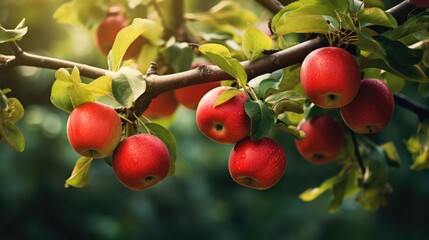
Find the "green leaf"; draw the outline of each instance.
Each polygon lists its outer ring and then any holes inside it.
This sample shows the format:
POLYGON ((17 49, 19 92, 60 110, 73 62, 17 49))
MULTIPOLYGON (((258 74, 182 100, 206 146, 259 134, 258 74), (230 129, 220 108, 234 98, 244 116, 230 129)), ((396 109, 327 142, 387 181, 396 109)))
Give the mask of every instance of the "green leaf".
POLYGON ((324 181, 319 187, 313 188, 308 189, 299 195, 299 198, 303 201, 307 202, 312 201, 324 193, 328 190, 332 189, 333 187, 339 183, 344 180, 344 176, 338 175, 336 175, 324 181))
POLYGON ((403 38, 409 35, 419 32, 428 28, 429 28, 429 11, 424 11, 416 15, 409 16, 409 18, 401 25, 400 25, 396 28, 388 32, 389 36, 390 39, 394 40, 398 40, 403 38))
POLYGON ((279 85, 279 89, 282 91, 290 90, 294 89, 298 85, 300 85, 300 64, 296 64, 290 66, 283 69, 283 72, 281 81, 279 85))
POLYGON ((52 84, 50 99, 53 105, 62 110, 68 113, 72 111, 74 107, 72 103, 69 95, 69 91, 68 89, 73 87, 73 83, 59 80, 57 80, 52 84))
POLYGON ((265 103, 260 100, 256 101, 253 101, 249 99, 245 103, 245 110, 251 121, 251 131, 250 135, 253 140, 258 140, 266 136, 273 127, 275 125, 276 117, 275 113, 265 105, 265 103))
POLYGON ((86 90, 90 91, 93 94, 97 96, 104 96, 108 95, 112 93, 112 79, 108 76, 102 76, 85 85, 86 90))
POLYGON ((304 132, 300 130, 295 126, 286 124, 287 123, 282 122, 275 124, 275 127, 280 129, 281 130, 285 131, 286 133, 290 134, 295 137, 295 139, 299 140, 303 140, 306 136, 304 132))
POLYGON ((163 51, 163 55, 166 59, 170 59, 170 64, 173 68, 175 72, 182 72, 191 69, 191 67, 193 59, 193 51, 189 46, 187 43, 180 43, 176 42, 163 51))
POLYGON ((230 88, 228 89, 219 95, 215 102, 215 106, 218 106, 224 103, 233 98, 237 95, 239 94, 243 94, 243 91, 239 91, 241 90, 234 88, 230 88))
POLYGON ((294 16, 290 15, 287 15, 280 20, 275 27, 276 31, 276 34, 280 35, 284 35, 292 33, 313 33, 328 34, 331 30, 325 19, 320 15, 298 15, 294 16))
POLYGON ((421 146, 417 137, 418 136, 413 136, 409 138, 405 143, 408 151, 410 151, 410 153, 415 154, 419 153, 421 149, 421 146))
POLYGON ((144 77, 142 73, 135 69, 128 67, 123 67, 117 72, 108 73, 112 79, 112 92, 115 99, 121 104, 125 107, 131 107, 133 103, 139 96, 145 92, 146 88, 146 82, 144 77))
POLYGON ((139 18, 135 18, 131 24, 119 31, 117 35, 111 50, 108 56, 108 63, 110 71, 118 71, 121 65, 123 57, 129 46, 142 34, 145 38, 145 39, 149 40, 152 45, 158 46, 162 44, 163 42, 162 38, 163 30, 162 26, 158 23, 152 20, 139 18))
POLYGON ((429 150, 427 149, 423 151, 414 158, 414 162, 413 163, 410 167, 410 169, 417 171, 420 171, 428 168, 429 166, 429 150))
POLYGON ((387 27, 392 28, 396 28, 398 25, 395 18, 389 13, 382 10, 383 9, 377 8, 364 8, 357 12, 357 16, 359 20, 359 21, 364 22, 363 26, 372 24, 374 25, 378 25, 387 27))
POLYGON ((59 23, 66 24, 70 24, 81 28, 90 29, 103 20, 102 19, 106 16, 106 11, 100 3, 100 1, 74 0, 64 3, 58 7, 52 17, 59 23))
POLYGON ((173 134, 166 128, 159 124, 155 123, 145 123, 146 127, 150 130, 151 133, 161 139, 166 145, 168 149, 170 157, 171 163, 168 175, 173 175, 175 171, 175 163, 177 155, 176 152, 176 141, 173 134))
POLYGON ((387 142, 382 145, 381 144, 381 148, 384 152, 387 158, 388 162, 389 165, 392 166, 399 167, 401 164, 401 160, 394 143, 390 141, 391 142, 387 142))
POLYGON ((1 128, 0 129, 0 134, 5 141, 13 148, 17 151, 19 152, 23 152, 25 148, 25 141, 24 137, 22 133, 13 123, 7 121, 3 123, 1 128))
POLYGON ((332 190, 333 194, 333 198, 330 203, 329 205, 328 212, 330 213, 334 213, 340 209, 342 205, 343 200, 346 190, 347 185, 347 181, 344 181, 345 179, 344 180, 333 186, 332 190))
POLYGON ((244 31, 242 39, 242 47, 247 59, 252 60, 259 58, 263 56, 264 56, 263 51, 264 50, 271 49, 273 46, 273 42, 271 38, 251 24, 248 24, 248 28, 244 31))
POLYGON ((236 79, 240 87, 245 87, 247 83, 247 74, 244 68, 239 61, 231 57, 231 53, 229 51, 225 46, 219 44, 209 43, 208 44, 204 44, 199 47, 198 50, 205 55, 214 63, 234 78, 236 79))
POLYGON ((382 46, 386 54, 383 60, 391 69, 384 69, 387 71, 394 69, 393 73, 398 72, 406 77, 406 79, 418 81, 422 81, 429 82, 428 78, 422 70, 418 68, 417 64, 420 62, 423 56, 423 51, 419 49, 412 49, 408 47, 402 43, 398 41, 394 41, 382 36, 374 36, 373 38, 382 46))
POLYGON ((418 91, 419 95, 426 98, 429 97, 429 83, 419 83, 418 87, 418 91))
POLYGON ((67 188, 71 186, 73 187, 80 188, 84 187, 88 182, 89 180, 89 171, 93 158, 86 157, 82 157, 77 160, 73 170, 70 177, 65 181, 65 187, 67 188))
POLYGON ((90 91, 85 88, 85 85, 81 86, 78 86, 74 85, 68 88, 67 89, 68 95, 70 98, 72 106, 73 104, 73 108, 74 108, 84 103, 89 102, 93 102, 95 101, 95 97, 90 91))
POLYGON ((24 115, 24 108, 21 103, 17 98, 8 98, 8 103, 6 112, 6 118, 10 123, 14 124, 20 120, 24 115))
POLYGON ((27 32, 28 30, 28 28, 24 26, 25 22, 25 19, 23 19, 18 25, 15 29, 6 29, 0 26, 0 43, 2 43, 20 40, 27 32))
POLYGON ((293 91, 283 91, 285 92, 281 92, 268 96, 265 101, 269 104, 276 114, 280 114, 287 111, 298 113, 304 113, 304 105, 306 98, 299 94, 293 91))

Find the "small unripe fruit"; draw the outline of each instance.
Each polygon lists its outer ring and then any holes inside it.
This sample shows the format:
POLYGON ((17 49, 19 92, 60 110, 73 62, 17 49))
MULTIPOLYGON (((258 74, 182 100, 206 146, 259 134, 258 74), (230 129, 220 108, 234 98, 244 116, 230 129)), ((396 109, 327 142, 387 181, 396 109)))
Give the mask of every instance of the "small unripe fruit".
POLYGON ((281 145, 277 142, 267 137, 254 141, 249 136, 235 145, 230 154, 229 159, 228 166, 230 174, 233 180, 239 184, 251 188, 261 190, 267 189, 273 187, 282 177, 285 171, 287 162, 286 154, 281 145))
POLYGON ((235 143, 248 136, 250 129, 250 119, 245 110, 244 105, 248 97, 244 92, 237 95, 220 105, 216 106, 216 101, 221 94, 232 87, 225 86, 221 86, 211 90, 203 97, 198 105, 196 112, 196 122, 201 132, 209 138, 219 143, 235 143))
POLYGON ((356 95, 359 89, 361 77, 360 71, 357 63, 354 57, 350 53, 343 49, 336 47, 325 47, 314 50, 306 56, 301 66, 300 77, 302 86, 308 98, 316 105, 323 108, 337 108, 348 104, 356 95))
POLYGON ((339 153, 344 142, 344 134, 340 124, 335 118, 327 115, 321 115, 313 118, 302 120, 298 125, 298 129, 304 132, 307 136, 302 140, 295 140, 295 144, 300 155, 305 159, 311 163, 318 165, 326 164, 332 162, 339 153))
POLYGON ((375 133, 380 131, 386 127, 392 117, 394 110, 394 100, 393 95, 387 85, 383 81, 376 79, 366 79, 368 80, 363 80, 357 96, 347 105, 341 108, 340 111, 342 117, 347 126, 355 132, 364 134, 369 133, 375 133))
POLYGON ((142 190, 147 188, 156 184, 167 176, 171 164, 168 149, 162 140, 153 135, 147 134, 138 134, 129 137, 122 141, 114 152, 112 159, 112 168, 118 180, 127 187, 134 190, 142 190))
POLYGON ((122 123, 120 117, 114 109, 108 106, 95 102, 87 102, 76 107, 70 114, 67 124, 67 133, 68 139, 72 147, 80 154, 87 157, 100 158, 106 157, 112 153, 120 141, 122 130, 122 123))

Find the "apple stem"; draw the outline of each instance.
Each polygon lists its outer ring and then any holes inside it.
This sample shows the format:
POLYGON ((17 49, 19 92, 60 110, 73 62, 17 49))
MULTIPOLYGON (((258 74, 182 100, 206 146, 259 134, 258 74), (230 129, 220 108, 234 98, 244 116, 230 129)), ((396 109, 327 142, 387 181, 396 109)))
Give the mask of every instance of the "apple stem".
POLYGON ((365 174, 366 170, 365 171, 365 166, 363 162, 363 160, 360 154, 357 140, 355 132, 354 133, 351 129, 350 132, 352 138, 354 149, 354 153, 358 162, 358 163, 360 167, 361 173, 361 177, 362 179, 365 174))

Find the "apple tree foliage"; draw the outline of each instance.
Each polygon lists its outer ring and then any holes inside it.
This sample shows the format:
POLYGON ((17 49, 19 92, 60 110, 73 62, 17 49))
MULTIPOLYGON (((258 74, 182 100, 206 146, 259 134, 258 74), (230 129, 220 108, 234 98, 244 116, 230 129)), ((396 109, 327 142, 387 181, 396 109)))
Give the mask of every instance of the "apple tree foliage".
MULTIPOLYGON (((260 139, 275 131, 281 131, 298 139, 305 139, 305 134, 296 127, 302 119, 324 114, 338 116, 337 108, 329 110, 319 108, 309 102, 302 89, 299 76, 300 63, 307 54, 316 48, 330 45, 344 48, 354 54, 364 77, 384 80, 395 95, 395 101, 418 115, 420 122, 415 131, 404 143, 414 160, 410 168, 417 171, 429 168, 429 138, 428 109, 408 99, 401 92, 407 82, 414 83, 422 97, 429 97, 429 10, 416 8, 408 1, 401 3, 397 9, 383 10, 381 0, 366 1, 350 0, 299 0, 277 9, 268 6, 278 1, 257 1, 273 13, 267 25, 272 34, 265 33, 256 25, 260 20, 256 13, 231 0, 221 1, 204 12, 184 12, 184 1, 170 0, 120 0, 115 3, 121 6, 133 20, 130 25, 120 31, 107 58, 108 70, 57 59, 48 59, 51 65, 41 64, 43 56, 28 55, 18 46, 19 40, 25 37, 27 30, 24 20, 14 28, 0 27, 0 44, 10 44, 15 56, 2 55, 0 67, 23 65, 56 69, 50 98, 53 105, 69 114, 78 104, 90 101, 103 101, 113 106, 122 117, 124 124, 124 137, 140 132, 147 132, 157 135, 167 144, 173 162, 176 156, 176 142, 165 121, 152 121, 141 115, 147 107, 151 99, 164 92, 206 81, 220 81, 235 88, 222 94, 216 104, 222 104, 239 93, 246 92, 250 97, 244 107, 251 120, 251 138, 260 139), (123 61, 123 57, 129 45, 140 35, 147 40, 136 59, 123 61), (203 66, 189 71, 193 58, 204 56, 217 66, 203 66), (81 76, 93 78, 90 83, 83 83, 81 76), (37 60, 30 64, 28 58, 37 60)), ((328 210, 333 213, 341 207, 343 199, 353 197, 367 210, 375 210, 387 203, 392 187, 389 183, 389 168, 402 164, 393 142, 374 142, 366 135, 358 135, 350 131, 346 135, 346 142, 335 161, 339 168, 338 173, 317 186, 304 190, 299 197, 304 201, 311 201, 328 191, 333 195, 328 210)), ((73 0, 60 5, 53 17, 60 24, 69 24, 87 30, 89 35, 103 18, 111 2, 97 1, 73 0)), ((24 136, 15 124, 24 115, 24 109, 17 98, 7 97, 11 89, 1 89, 0 94, 0 140, 18 151, 24 151, 25 143, 24 136)), ((83 157, 78 159, 66 186, 82 187, 87 184, 92 158, 83 157)))

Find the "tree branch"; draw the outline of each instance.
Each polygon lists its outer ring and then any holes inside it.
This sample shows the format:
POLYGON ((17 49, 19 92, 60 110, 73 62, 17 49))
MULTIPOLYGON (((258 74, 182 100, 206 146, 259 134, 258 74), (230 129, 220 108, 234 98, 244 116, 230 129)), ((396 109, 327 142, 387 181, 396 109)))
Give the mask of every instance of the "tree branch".
POLYGON ((272 13, 275 14, 284 8, 284 6, 277 0, 254 0, 257 2, 272 13))
MULTIPOLYGON (((203 66, 196 69, 183 72, 165 75, 161 75, 151 74, 147 76, 147 91, 137 99, 133 110, 137 116, 141 115, 147 107, 152 99, 161 93, 184 87, 190 86, 199 83, 232 79, 232 77, 218 67, 213 65, 203 66)), ((294 46, 253 61, 248 61, 242 62, 249 79, 251 79, 265 73, 269 73, 300 62, 312 51, 320 47, 329 46, 327 41, 323 36, 300 43, 294 46)), ((23 65, 56 70, 60 68, 72 68, 76 66, 80 71, 81 75, 94 79, 107 74, 108 70, 74 62, 27 53, 21 50, 15 42, 11 46, 15 55, 0 55, 0 71, 8 68, 23 65)), ((406 1, 388 10, 396 19, 404 19, 410 11, 416 11, 415 7, 407 1, 406 1)), ((416 104, 405 104, 409 101, 396 95, 395 99, 399 105, 406 107, 415 112, 419 112, 422 107, 412 107, 416 104)), ((264 6, 272 5, 277 7, 270 7, 273 11, 277 11, 282 8, 277 0, 256 0, 264 6)), ((426 110, 421 110, 424 114, 419 116, 426 116, 426 110)), ((134 115, 129 117, 133 119, 134 115)))
POLYGON ((413 112, 416 114, 420 122, 425 121, 423 120, 429 119, 429 108, 426 106, 422 104, 412 100, 408 98, 404 95, 399 93, 395 93, 397 94, 394 94, 394 98, 395 104, 396 104, 413 112))
POLYGON ((51 69, 56 70, 60 68, 72 68, 76 66, 80 71, 81 75, 90 78, 95 79, 106 74, 108 70, 103 69, 84 64, 74 62, 55 58, 47 57, 34 54, 27 53, 21 50, 18 54, 14 49, 14 55, 0 55, 0 71, 13 67, 20 66, 28 66, 42 68, 51 69))

